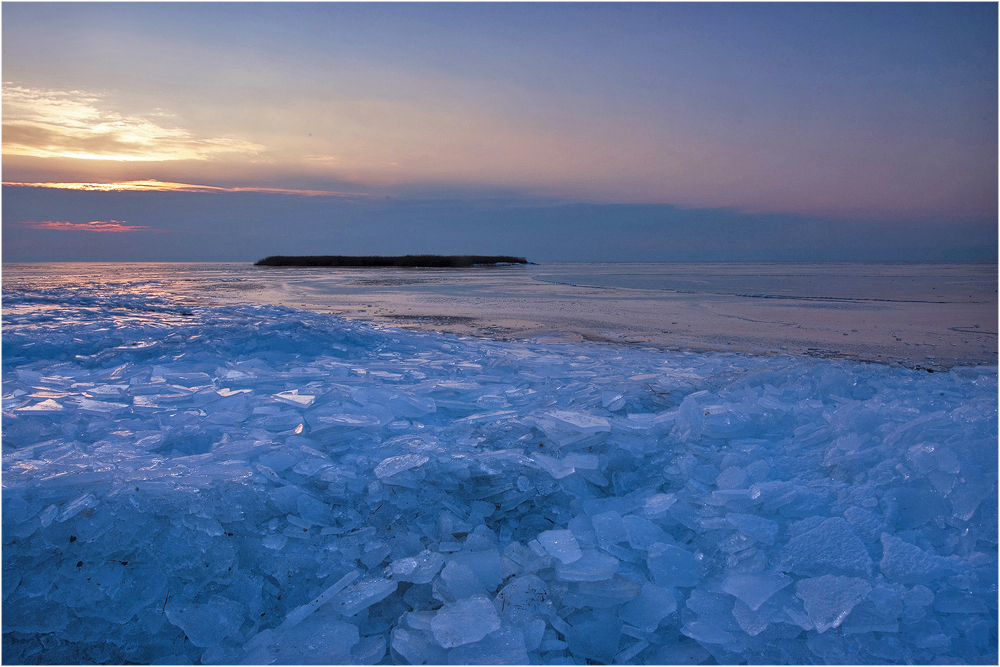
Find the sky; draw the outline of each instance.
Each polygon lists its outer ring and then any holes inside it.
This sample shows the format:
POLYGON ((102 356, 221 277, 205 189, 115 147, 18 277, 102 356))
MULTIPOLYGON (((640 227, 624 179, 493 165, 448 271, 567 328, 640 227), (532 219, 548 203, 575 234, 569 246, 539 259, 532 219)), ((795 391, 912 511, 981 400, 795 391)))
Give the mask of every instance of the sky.
POLYGON ((956 260, 997 261, 997 5, 993 3, 30 3, 5 2, 2 8, 3 149, 3 261, 252 261, 269 254, 514 254, 536 261, 689 261, 956 260))

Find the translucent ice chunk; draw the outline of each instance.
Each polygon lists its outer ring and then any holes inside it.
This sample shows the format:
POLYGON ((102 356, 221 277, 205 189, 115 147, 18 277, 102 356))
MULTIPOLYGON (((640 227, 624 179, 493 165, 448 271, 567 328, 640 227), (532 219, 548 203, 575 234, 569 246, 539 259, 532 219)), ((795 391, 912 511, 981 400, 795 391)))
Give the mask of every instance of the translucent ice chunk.
POLYGON ((737 489, 744 488, 747 482, 747 476, 743 468, 732 466, 722 471, 716 479, 716 484, 719 489, 737 489))
POLYGON ((306 408, 310 406, 315 402, 316 396, 307 394, 300 394, 298 389, 283 392, 273 395, 277 400, 297 407, 306 408))
POLYGON ((928 606, 934 601, 935 597, 934 593, 928 588, 920 584, 917 584, 903 596, 905 606, 928 606))
POLYGON ((505 617, 514 616, 516 621, 532 614, 547 615, 551 605, 547 588, 544 582, 539 577, 530 574, 513 578, 499 593, 498 598, 501 614, 505 617))
POLYGON ((409 394, 393 395, 389 400, 389 404, 396 416, 408 418, 418 418, 436 412, 436 404, 433 398, 421 396, 414 396, 409 394))
POLYGON ((341 413, 339 414, 317 415, 316 420, 322 424, 344 427, 355 428, 362 428, 378 426, 383 422, 378 417, 355 414, 349 414, 341 413))
POLYGON ((618 512, 612 511, 608 511, 591 516, 591 520, 598 542, 603 546, 628 541, 628 537, 622 517, 618 512))
POLYGON ((881 537, 883 548, 883 556, 878 567, 888 579, 902 583, 925 583, 931 580, 942 576, 949 571, 948 561, 938 556, 926 552, 918 547, 884 532, 881 537))
POLYGON ((852 507, 845 510, 844 515, 845 519, 850 523, 854 532, 866 542, 871 542, 876 541, 885 527, 885 522, 881 520, 878 516, 860 507, 852 507))
POLYGON ((21 407, 14 409, 18 412, 29 413, 54 413, 63 411, 65 408, 53 399, 46 399, 32 405, 21 407))
POLYGON ((635 657, 637 655, 650 646, 650 642, 646 640, 641 640, 622 650, 615 656, 614 662, 618 664, 630 664, 635 657))
POLYGON ((630 546, 635 550, 648 551, 655 542, 666 543, 673 541, 660 526, 647 519, 634 515, 628 515, 623 517, 623 522, 630 546))
POLYGON ((492 592, 502 583, 502 568, 499 554, 494 548, 482 551, 463 551, 452 554, 451 558, 458 563, 469 567, 486 590, 492 592))
POLYGON ((562 581, 600 581, 612 578, 619 567, 618 559, 610 555, 594 549, 584 549, 580 558, 570 563, 556 562, 556 578, 562 581))
POLYGON ((676 501, 676 495, 672 493, 658 493, 646 499, 642 508, 642 514, 647 518, 653 520, 660 519, 666 516, 673 505, 676 501))
POLYGON ((7 612, 4 616, 3 627, 9 631, 31 634, 42 633, 56 633, 65 629, 69 621, 66 605, 49 605, 27 604, 22 597, 21 604, 9 604, 5 605, 7 609, 16 609, 16 613, 7 612))
POLYGON ((641 593, 641 587, 631 580, 616 574, 609 579, 585 582, 579 582, 568 590, 561 600, 565 605, 583 609, 589 607, 603 609, 615 606, 625 601, 630 601, 638 597, 641 593))
POLYGON ((482 594, 486 592, 484 587, 470 567, 451 559, 441 572, 441 578, 446 583, 454 598, 459 599, 470 597, 477 594, 482 594))
POLYGON ((417 556, 405 558, 393 561, 387 569, 387 573, 393 578, 403 581, 407 581, 415 583, 429 583, 441 568, 444 563, 444 558, 440 553, 424 551, 417 556))
POLYGON ((952 589, 945 589, 936 595, 933 603, 933 607, 935 611, 951 614, 985 614, 989 612, 987 605, 981 600, 965 592, 952 589))
POLYGON ((330 600, 358 577, 360 573, 356 571, 352 571, 342 577, 330 587, 305 604, 297 608, 288 614, 278 630, 282 631, 290 629, 314 612, 321 606, 330 600))
POLYGON ((843 575, 856 574, 871 575, 872 561, 864 544, 851 529, 847 521, 839 516, 825 520, 814 528, 791 538, 783 551, 782 566, 797 574, 806 575, 839 574, 843 575))
POLYGON ((269 549, 280 551, 287 543, 288 538, 285 535, 272 533, 265 536, 262 541, 263 546, 269 549))
POLYGON ((422 466, 429 461, 429 457, 424 455, 416 454, 406 454, 387 458, 380 462, 374 471, 375 475, 380 479, 388 478, 401 472, 422 466))
POLYGON ((296 500, 296 508, 301 518, 311 523, 324 526, 329 525, 331 521, 330 512, 330 507, 325 503, 307 494, 299 494, 296 500))
POLYGON ((622 409, 625 405, 626 401, 623 395, 620 393, 612 391, 604 391, 602 394, 602 406, 613 412, 622 409))
POLYGON ((429 632, 410 630, 397 627, 392 630, 391 647, 413 665, 419 665, 423 664, 440 665, 447 663, 447 654, 429 632))
POLYGON ((605 664, 610 664, 618 651, 622 632, 622 623, 616 619, 585 621, 572 626, 564 633, 570 651, 578 658, 593 660, 605 664))
POLYGON ((40 525, 44 528, 49 526, 56 517, 58 513, 58 508, 54 505, 49 505, 39 516, 40 525))
POLYGON ((733 641, 734 637, 731 634, 720 628, 707 622, 697 620, 686 623, 681 629, 681 633, 702 644, 723 644, 733 641))
POLYGON ((548 456, 536 453, 532 453, 531 457, 540 467, 551 475, 554 479, 561 479, 575 472, 575 468, 563 460, 548 456))
POLYGON ((738 529, 743 536, 765 545, 773 545, 779 530, 779 524, 775 521, 754 515, 749 514, 731 513, 726 515, 726 520, 738 529))
POLYGON ((372 578, 361 581, 339 594, 334 601, 335 607, 340 613, 346 616, 351 616, 384 599, 396 590, 398 582, 381 578, 372 578))
POLYGON ((659 624, 660 620, 674 612, 677 607, 676 600, 672 592, 654 584, 648 582, 643 585, 641 595, 627 603, 622 609, 619 616, 625 622, 647 632, 653 632, 659 624))
POLYGON ((59 515, 56 520, 60 522, 64 522, 72 518, 85 510, 96 508, 99 502, 91 493, 86 493, 67 504, 59 515))
POLYGON ((817 631, 822 634, 828 629, 838 627, 852 610, 871 590, 871 585, 864 579, 831 575, 824 575, 820 577, 803 579, 796 583, 796 595, 802 599, 806 610, 817 631))
POLYGON ((335 612, 319 612, 291 628, 262 632, 256 644, 247 650, 247 657, 255 664, 266 664, 276 662, 282 664, 344 664, 349 662, 350 649, 359 642, 359 635, 357 626, 344 622, 338 618, 335 612))
POLYGON ((649 569, 658 585, 665 587, 687 587, 696 586, 700 580, 699 571, 699 562, 694 554, 678 547, 661 543, 654 543, 650 548, 647 563, 649 569))
POLYGON ((558 559, 564 564, 571 563, 580 559, 583 555, 575 537, 570 530, 551 530, 540 533, 537 537, 540 544, 554 557, 558 559))
POLYGON ((742 601, 738 600, 734 603, 732 614, 735 619, 742 630, 752 637, 755 637, 765 630, 770 624, 767 617, 752 610, 742 601))
POLYGON ((103 414, 113 414, 121 412, 130 406, 123 403, 98 401, 82 398, 78 402, 78 408, 81 412, 100 415, 103 414))
POLYGON ((597 470, 599 466, 599 457, 594 454, 588 454, 576 452, 571 452, 565 456, 563 460, 565 464, 577 469, 586 470, 597 470))
POLYGON ((559 425, 573 430, 582 434, 593 434, 601 432, 610 432, 611 428, 609 422, 604 418, 584 413, 567 411, 553 411, 548 413, 548 417, 554 421, 559 425))
POLYGON ((431 622, 431 629, 434 637, 442 648, 451 648, 478 641, 501 627, 501 621, 491 601, 484 595, 476 595, 444 605, 431 622))
POLYGON ((214 596, 208 601, 200 604, 182 603, 167 603, 164 608, 167 619, 174 625, 182 629, 193 645, 206 648, 219 644, 228 637, 236 635, 244 620, 245 608, 240 604, 219 596, 214 596))
POLYGON ((754 612, 775 593, 792 583, 792 579, 779 573, 751 573, 749 574, 732 574, 726 577, 722 584, 722 590, 744 602, 754 612))
POLYGON ((375 635, 360 639, 358 643, 354 645, 351 650, 350 656, 344 660, 344 664, 369 665, 379 664, 386 655, 387 645, 385 636, 381 635, 375 635))
POLYGON ((706 649, 696 642, 682 637, 678 641, 669 643, 657 649, 647 660, 647 664, 666 665, 694 665, 703 664, 712 657, 706 649))
POLYGON ((449 664, 456 665, 524 665, 529 664, 529 657, 527 652, 523 633, 520 628, 507 626, 489 634, 479 641, 462 645, 449 651, 448 658, 449 664))

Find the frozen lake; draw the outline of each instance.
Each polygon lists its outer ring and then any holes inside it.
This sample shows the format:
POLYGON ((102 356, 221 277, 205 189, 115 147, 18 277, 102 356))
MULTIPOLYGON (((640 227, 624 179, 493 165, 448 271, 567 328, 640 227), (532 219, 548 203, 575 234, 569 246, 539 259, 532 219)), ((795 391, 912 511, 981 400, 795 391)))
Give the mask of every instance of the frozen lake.
POLYGON ((410 664, 997 663, 997 403, 995 267, 944 265, 560 265, 450 271, 259 269, 240 265, 4 265, 3 286, 3 663, 315 664, 410 664), (903 363, 857 363, 859 357, 903 363))
POLYGON ((685 264, 554 264, 469 270, 285 268, 194 264, 125 264, 5 265, 4 285, 50 285, 112 281, 204 304, 262 303, 291 306, 406 327, 504 339, 523 339, 544 336, 556 339, 638 343, 671 349, 774 353, 895 363, 935 369, 997 362, 997 265, 980 264, 685 264))

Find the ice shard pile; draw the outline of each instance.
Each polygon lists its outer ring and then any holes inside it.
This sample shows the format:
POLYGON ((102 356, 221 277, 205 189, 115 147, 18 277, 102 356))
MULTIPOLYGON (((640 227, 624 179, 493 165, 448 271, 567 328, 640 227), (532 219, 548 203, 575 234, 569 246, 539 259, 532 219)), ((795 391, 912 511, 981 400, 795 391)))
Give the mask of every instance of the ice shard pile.
POLYGON ((4 293, 3 352, 3 662, 8 663, 586 664, 809 663, 997 663, 997 368, 958 368, 943 374, 827 360, 678 353, 595 344, 508 343, 378 328, 282 307, 191 309, 152 298, 70 290, 31 292, 4 293))

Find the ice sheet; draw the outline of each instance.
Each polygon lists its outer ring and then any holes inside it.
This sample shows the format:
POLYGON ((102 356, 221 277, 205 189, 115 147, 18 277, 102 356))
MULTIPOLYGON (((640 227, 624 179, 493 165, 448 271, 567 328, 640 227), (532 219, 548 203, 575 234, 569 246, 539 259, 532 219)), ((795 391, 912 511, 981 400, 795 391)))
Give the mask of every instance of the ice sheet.
POLYGON ((851 359, 934 369, 997 363, 998 282, 996 264, 704 263, 554 263, 514 267, 463 269, 356 269, 255 267, 244 264, 78 264, 56 265, 4 264, 4 289, 26 285, 46 288, 112 281, 121 289, 167 294, 201 305, 259 303, 312 309, 353 319, 386 322, 396 326, 510 340, 546 337, 553 340, 596 341, 637 344, 677 350, 709 350, 851 359))
POLYGON ((5 290, 3 344, 3 661, 10 663, 226 663, 286 661, 327 663, 620 662, 632 663, 997 662, 997 367, 958 367, 938 373, 847 361, 680 352, 590 343, 508 342, 375 327, 300 309, 249 305, 208 308, 116 285, 5 290))

